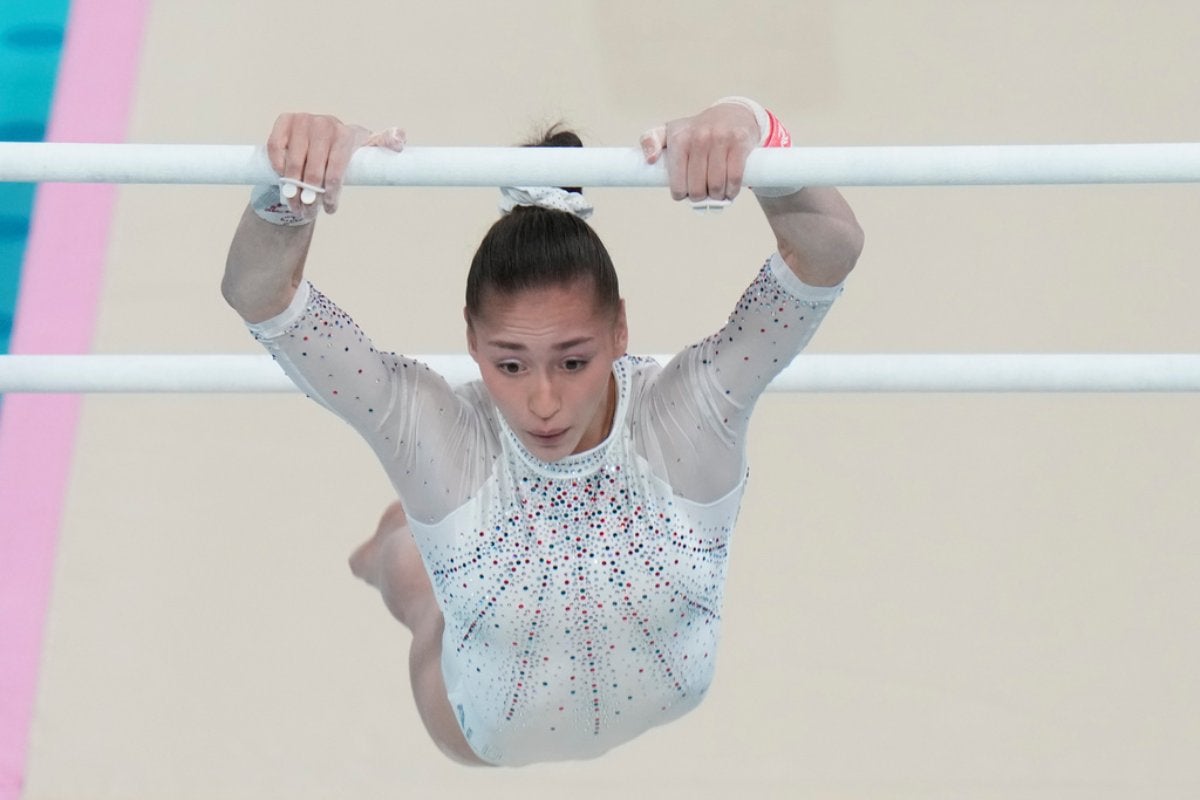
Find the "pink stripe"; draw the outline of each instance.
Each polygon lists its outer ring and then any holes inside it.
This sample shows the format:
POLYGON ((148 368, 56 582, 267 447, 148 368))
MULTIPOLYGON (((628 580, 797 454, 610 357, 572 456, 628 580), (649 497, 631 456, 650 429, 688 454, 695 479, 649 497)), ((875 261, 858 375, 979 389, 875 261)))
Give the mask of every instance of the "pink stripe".
MULTIPOLYGON (((58 531, 66 492, 80 402, 77 396, 9 395, 0 412, 0 800, 17 800, 24 780, 45 619, 50 593, 58 531)), ((112 186, 45 184, 38 191, 24 264, 12 341, 13 353, 82 353, 90 350, 115 194, 112 186)), ((73 0, 47 139, 54 141, 116 142, 124 140, 139 57, 141 36, 148 0, 73 0)))

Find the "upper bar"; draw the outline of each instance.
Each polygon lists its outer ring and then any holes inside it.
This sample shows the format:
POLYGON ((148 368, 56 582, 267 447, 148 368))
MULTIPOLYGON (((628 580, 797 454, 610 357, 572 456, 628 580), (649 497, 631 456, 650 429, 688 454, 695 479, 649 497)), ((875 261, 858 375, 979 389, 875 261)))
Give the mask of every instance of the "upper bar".
MULTIPOLYGON (((812 186, 897 186, 1139 183, 1200 183, 1200 143, 1144 144, 805 147, 754 150, 746 164, 745 185, 765 187, 812 186)), ((561 148, 409 147, 402 154, 367 147, 355 154, 345 180, 352 185, 495 187, 513 185, 640 187, 666 186, 665 164, 646 165, 638 148, 561 148)), ((228 145, 110 144, 0 142, 0 182, 151 183, 253 185, 277 180, 262 146, 228 145)))

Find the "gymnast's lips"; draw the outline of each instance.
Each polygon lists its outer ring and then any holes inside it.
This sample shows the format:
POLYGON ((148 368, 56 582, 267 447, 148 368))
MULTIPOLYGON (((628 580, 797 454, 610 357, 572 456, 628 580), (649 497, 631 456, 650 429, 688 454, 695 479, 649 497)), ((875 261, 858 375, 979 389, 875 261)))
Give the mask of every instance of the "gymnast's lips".
POLYGON ((526 431, 532 438, 540 444, 547 445, 555 443, 559 439, 570 429, 564 428, 543 433, 534 431, 526 431))

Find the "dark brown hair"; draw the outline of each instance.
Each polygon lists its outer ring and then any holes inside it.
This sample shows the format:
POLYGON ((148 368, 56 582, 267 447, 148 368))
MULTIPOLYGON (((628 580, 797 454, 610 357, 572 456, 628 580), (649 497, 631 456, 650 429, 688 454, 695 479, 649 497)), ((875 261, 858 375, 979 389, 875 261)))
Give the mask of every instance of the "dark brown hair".
MULTIPOLYGON (((586 222, 570 212, 533 206, 519 206, 493 224, 473 257, 466 285, 466 307, 469 319, 479 318, 486 295, 492 292, 509 295, 532 289, 570 285, 578 281, 590 281, 597 309, 617 311, 620 298, 618 280, 609 254, 598 236, 586 222)), ((524 145, 536 147, 581 147, 582 143, 577 134, 560 126, 552 126, 538 141, 524 145)), ((562 187, 569 192, 583 193, 580 187, 562 187)))

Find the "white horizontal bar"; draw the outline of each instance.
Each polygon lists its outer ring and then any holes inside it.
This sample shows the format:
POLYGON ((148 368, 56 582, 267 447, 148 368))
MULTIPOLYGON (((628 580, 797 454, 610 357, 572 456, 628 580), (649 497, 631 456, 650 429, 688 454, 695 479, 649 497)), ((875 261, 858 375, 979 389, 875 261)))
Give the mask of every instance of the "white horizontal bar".
MULTIPOLYGON (((770 187, 834 185, 853 186, 1150 183, 1200 182, 1200 143, 1145 144, 806 147, 755 150, 746 165, 746 185, 770 187)), ((462 148, 412 147, 399 154, 368 147, 355 155, 347 175, 346 184, 410 186, 476 186, 533 185, 646 187, 667 185, 665 164, 646 165, 637 148, 462 148)), ((259 184, 275 179, 262 146, 243 145, 82 144, 74 143, 0 143, 0 181, 41 182, 222 184, 259 184)))
MULTIPOLYGON (((769 387, 778 392, 1200 392, 1200 354, 932 354, 881 354, 877 355, 801 355, 769 387)), ((207 392, 252 393, 297 391, 268 355, 9 355, 0 357, 0 393, 148 393, 192 393, 207 392)), ((417 356, 456 385, 478 378, 476 366, 466 355, 417 356)), ((671 356, 654 356, 664 365, 671 356)))

